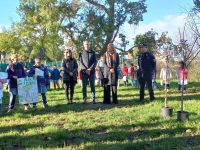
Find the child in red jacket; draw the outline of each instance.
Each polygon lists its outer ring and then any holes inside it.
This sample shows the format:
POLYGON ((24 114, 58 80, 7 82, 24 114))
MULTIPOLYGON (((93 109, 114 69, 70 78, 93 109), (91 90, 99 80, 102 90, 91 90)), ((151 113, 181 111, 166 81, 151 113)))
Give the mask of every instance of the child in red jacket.
POLYGON ((135 72, 134 65, 135 64, 131 63, 130 71, 131 85, 134 86, 134 74, 135 72))
POLYGON ((178 86, 178 90, 179 94, 181 91, 181 87, 183 87, 183 91, 185 94, 186 90, 186 86, 188 83, 188 70, 185 63, 182 61, 180 61, 179 64, 179 66, 177 70, 177 74, 178 86))
POLYGON ((128 68, 125 63, 122 71, 123 72, 123 76, 124 86, 126 86, 127 88, 128 84, 128 68))

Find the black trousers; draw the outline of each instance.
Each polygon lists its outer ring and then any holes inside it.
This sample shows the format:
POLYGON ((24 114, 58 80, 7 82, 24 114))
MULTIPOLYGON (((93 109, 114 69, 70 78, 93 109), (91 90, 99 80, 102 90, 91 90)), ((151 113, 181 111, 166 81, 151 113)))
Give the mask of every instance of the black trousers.
POLYGON ((104 85, 104 98, 103 103, 106 104, 110 104, 111 102, 111 89, 112 91, 112 99, 113 103, 117 104, 118 103, 117 96, 117 86, 108 85, 104 85))
POLYGON ((145 82, 147 85, 147 87, 149 91, 150 100, 154 100, 154 92, 152 86, 152 79, 151 75, 147 76, 149 75, 145 75, 145 77, 139 77, 138 79, 140 86, 140 100, 143 100, 144 98, 145 82))
POLYGON ((72 81, 70 82, 65 82, 65 92, 67 99, 67 100, 72 102, 73 98, 74 92, 75 83, 72 81), (69 93, 69 91, 70 91, 70 92, 69 93))

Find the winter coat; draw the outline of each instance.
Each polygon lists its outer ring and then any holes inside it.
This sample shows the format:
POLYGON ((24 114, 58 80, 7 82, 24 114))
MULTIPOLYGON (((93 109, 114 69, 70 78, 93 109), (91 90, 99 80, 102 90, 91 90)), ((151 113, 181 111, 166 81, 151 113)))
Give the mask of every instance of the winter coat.
POLYGON ((104 55, 104 78, 108 78, 109 82, 108 80, 108 85, 110 85, 117 86, 118 78, 118 73, 119 61, 119 57, 118 53, 116 53, 113 55, 112 55, 107 52, 104 55), (111 74, 110 69, 114 69, 114 73, 112 73, 111 74))
POLYGON ((77 62, 75 58, 70 58, 66 59, 63 59, 61 65, 63 69, 64 72, 63 77, 63 82, 69 82, 71 80, 75 81, 76 83, 77 79, 77 74, 78 66, 77 62), (73 74, 73 76, 70 76, 69 73, 72 72, 73 74))

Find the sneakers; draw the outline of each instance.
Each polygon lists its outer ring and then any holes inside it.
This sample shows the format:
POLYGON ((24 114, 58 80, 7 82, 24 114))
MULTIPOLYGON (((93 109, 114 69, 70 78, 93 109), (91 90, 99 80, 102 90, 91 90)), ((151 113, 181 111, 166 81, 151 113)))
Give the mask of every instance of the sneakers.
POLYGON ((82 103, 84 105, 88 103, 85 101, 82 103))
POLYGON ((150 98, 150 102, 152 102, 156 99, 155 98, 154 96, 150 98))
POLYGON ((28 111, 28 107, 30 106, 26 105, 25 104, 24 110, 27 111, 28 111))
POLYGON ((44 104, 44 107, 45 109, 49 107, 48 104, 44 104))
POLYGON ((9 108, 7 112, 8 113, 10 113, 14 110, 9 108))
POLYGON ((72 101, 68 101, 67 105, 70 105, 74 103, 72 101))
POLYGON ((96 104, 95 100, 93 100, 92 103, 95 104, 96 104))
POLYGON ((36 111, 37 109, 37 107, 35 106, 33 106, 33 111, 36 111))

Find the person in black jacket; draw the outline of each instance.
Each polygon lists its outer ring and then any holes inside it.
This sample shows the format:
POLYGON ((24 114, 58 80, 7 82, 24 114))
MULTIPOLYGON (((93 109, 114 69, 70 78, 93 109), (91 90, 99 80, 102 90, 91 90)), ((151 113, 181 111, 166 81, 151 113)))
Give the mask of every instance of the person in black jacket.
POLYGON ((16 98, 17 94, 18 96, 17 80, 18 78, 22 78, 26 77, 26 75, 23 65, 18 62, 18 56, 17 54, 13 54, 11 57, 11 63, 7 68, 7 70, 9 82, 8 88, 10 100, 9 102, 8 111, 6 112, 10 113, 13 109, 15 104, 16 98))
POLYGON ((82 78, 82 84, 83 100, 83 104, 86 104, 87 102, 87 89, 88 79, 91 88, 92 98, 93 104, 95 104, 95 70, 97 62, 96 55, 95 51, 91 49, 89 41, 84 41, 83 43, 84 49, 79 54, 79 62, 81 70, 82 78))
POLYGON ((152 73, 156 66, 156 60, 154 56, 149 52, 148 51, 147 52, 148 48, 146 44, 143 44, 140 49, 141 52, 139 56, 138 57, 138 63, 139 67, 138 74, 138 80, 140 84, 140 100, 144 100, 144 94, 145 84, 146 82, 149 91, 150 101, 153 101, 155 99, 154 94, 154 92, 152 86, 152 73))
POLYGON ((73 58, 71 49, 70 48, 66 48, 66 51, 64 53, 64 60, 63 58, 61 65, 63 73, 64 72, 62 77, 63 81, 64 85, 65 84, 64 88, 65 86, 65 92, 68 102, 68 104, 72 104, 73 102, 74 88, 77 81, 77 74, 78 66, 77 62, 75 58, 73 58), (70 95, 69 92, 69 88, 70 90, 70 95))
POLYGON ((105 54, 104 55, 104 78, 106 78, 108 79, 108 83, 104 85, 104 98, 103 103, 105 104, 109 104, 111 103, 110 96, 110 90, 112 90, 112 97, 113 103, 117 104, 118 103, 117 96, 117 92, 118 74, 119 61, 119 57, 118 53, 116 53, 114 48, 113 43, 109 43, 107 47, 107 50, 105 54))

